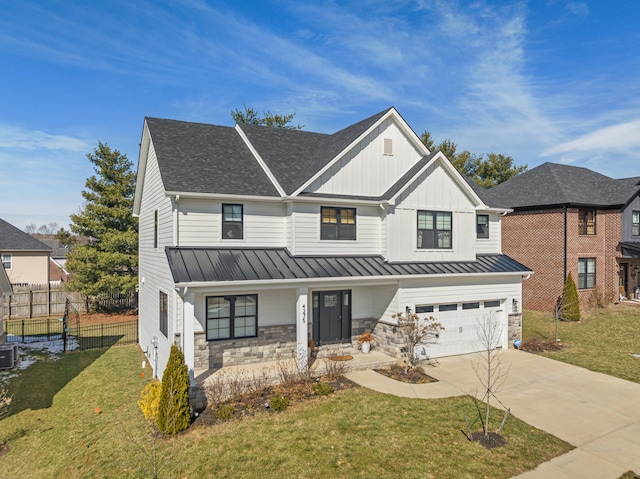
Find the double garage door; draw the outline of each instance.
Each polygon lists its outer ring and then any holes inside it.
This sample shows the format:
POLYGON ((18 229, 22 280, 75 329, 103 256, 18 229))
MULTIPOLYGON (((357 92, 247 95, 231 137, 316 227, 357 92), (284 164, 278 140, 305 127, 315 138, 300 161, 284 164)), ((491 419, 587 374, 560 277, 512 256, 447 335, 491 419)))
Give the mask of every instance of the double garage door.
MULTIPOLYGON (((506 331, 507 325, 500 301, 487 301, 476 303, 464 303, 465 306, 478 304, 478 308, 463 309, 463 304, 457 304, 455 310, 450 310, 453 305, 449 305, 441 311, 438 305, 433 306, 433 312, 424 314, 418 313, 421 318, 432 315, 446 328, 440 334, 436 344, 420 345, 416 347, 416 354, 419 359, 425 359, 472 353, 483 349, 478 333, 480 322, 487 316, 492 315, 499 323, 498 327, 506 331)), ((420 311, 419 305, 415 311, 420 311)))

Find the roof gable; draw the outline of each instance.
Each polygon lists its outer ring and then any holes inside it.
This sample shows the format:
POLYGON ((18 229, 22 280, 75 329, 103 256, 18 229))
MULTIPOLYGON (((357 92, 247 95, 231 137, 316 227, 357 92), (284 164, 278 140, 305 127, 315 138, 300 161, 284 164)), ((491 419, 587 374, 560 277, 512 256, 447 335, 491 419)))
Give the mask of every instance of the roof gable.
POLYGON ((0 220, 0 251, 40 251, 47 252, 52 251, 50 247, 14 226, 1 219, 0 220))

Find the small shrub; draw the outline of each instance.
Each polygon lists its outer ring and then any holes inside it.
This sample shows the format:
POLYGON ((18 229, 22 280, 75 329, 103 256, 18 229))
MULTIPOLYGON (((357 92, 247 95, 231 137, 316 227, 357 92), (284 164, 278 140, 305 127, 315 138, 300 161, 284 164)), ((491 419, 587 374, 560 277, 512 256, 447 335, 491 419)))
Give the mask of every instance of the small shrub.
POLYGON ((580 312, 580 303, 577 288, 570 271, 564 283, 561 301, 561 315, 560 319, 568 321, 579 321, 581 317, 580 312))
POLYGON ((146 420, 156 422, 158 418, 158 414, 161 389, 161 384, 159 380, 154 380, 145 386, 141 394, 141 399, 137 402, 146 420))
POLYGON ((191 410, 189 399, 189 393, 190 379, 188 369, 185 362, 184 355, 177 346, 173 345, 171 348, 169 359, 163 375, 159 404, 157 425, 160 431, 166 434, 174 434, 179 432, 188 428, 190 424, 191 410))
POLYGON ((227 404, 220 406, 217 410, 213 411, 213 414, 216 419, 222 421, 227 421, 233 419, 236 411, 234 406, 231 404, 227 404))
POLYGON ((591 292, 587 300, 588 306, 593 309, 601 309, 605 307, 607 303, 607 301, 599 286, 596 286, 591 292))
POLYGON ((333 360, 334 357, 342 356, 340 347, 333 347, 328 350, 328 355, 322 359, 323 361, 327 377, 330 379, 336 379, 348 373, 350 369, 350 365, 347 361, 333 360))
POLYGON ((271 399, 270 404, 272 409, 276 411, 283 411, 287 408, 289 404, 289 400, 285 397, 279 394, 272 396, 271 399))
POLYGON ((331 394, 334 392, 334 388, 330 385, 325 383, 317 383, 313 385, 313 392, 317 395, 322 396, 326 396, 331 394))

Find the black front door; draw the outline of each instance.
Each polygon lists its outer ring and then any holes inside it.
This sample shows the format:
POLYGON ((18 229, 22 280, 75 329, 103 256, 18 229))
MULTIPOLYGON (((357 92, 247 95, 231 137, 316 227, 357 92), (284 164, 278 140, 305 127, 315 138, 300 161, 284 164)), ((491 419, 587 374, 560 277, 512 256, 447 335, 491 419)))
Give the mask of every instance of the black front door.
POLYGON ((325 291, 313 293, 313 339, 318 345, 343 342, 342 341, 351 341, 351 291, 347 290, 341 291, 325 291))
POLYGON ((632 297, 631 293, 628 289, 628 263, 620 263, 620 273, 619 271, 620 279, 620 286, 624 289, 624 293, 627 298, 631 298, 632 297))

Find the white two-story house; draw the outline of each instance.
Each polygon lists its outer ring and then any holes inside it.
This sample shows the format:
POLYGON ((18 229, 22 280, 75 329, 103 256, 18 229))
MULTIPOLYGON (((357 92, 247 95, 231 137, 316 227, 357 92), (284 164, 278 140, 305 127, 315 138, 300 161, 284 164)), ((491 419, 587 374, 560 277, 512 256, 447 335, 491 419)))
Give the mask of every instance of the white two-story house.
POLYGON ((140 342, 158 376, 165 368, 171 343, 179 345, 194 376, 222 366, 267 361, 283 353, 306 358, 308 345, 349 344, 363 331, 373 331, 377 347, 393 357, 401 357, 404 348, 392 315, 410 310, 422 316, 433 316, 446 327, 437 344, 417 349, 422 358, 468 353, 478 350, 477 319, 492 313, 502 326, 502 348, 519 333, 522 280, 532 272, 501 252, 501 216, 510 210, 488 206, 441 152, 430 152, 393 107, 332 134, 324 134, 243 124, 228 127, 152 118, 144 119, 134 209, 139 218, 140 342), (509 318, 517 325, 509 332, 509 318))

